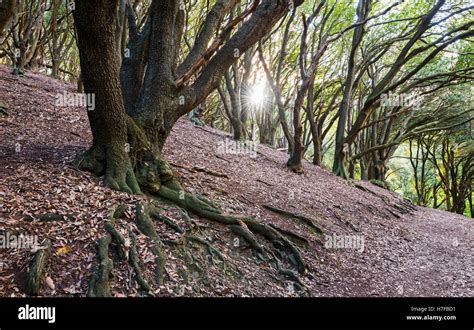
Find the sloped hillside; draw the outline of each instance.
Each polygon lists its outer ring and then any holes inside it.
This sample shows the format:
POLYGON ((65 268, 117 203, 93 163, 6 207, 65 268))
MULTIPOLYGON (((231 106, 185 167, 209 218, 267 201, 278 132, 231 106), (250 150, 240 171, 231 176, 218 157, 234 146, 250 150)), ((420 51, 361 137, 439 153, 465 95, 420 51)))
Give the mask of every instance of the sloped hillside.
MULTIPOLYGON (((125 205, 125 212, 115 221, 115 227, 126 239, 126 259, 121 258, 118 247, 113 245, 109 255, 113 263, 112 296, 402 296, 474 296, 474 262, 472 257, 474 230, 472 219, 440 211, 416 207, 395 194, 365 182, 347 182, 306 162, 304 175, 295 175, 286 169, 287 154, 259 145, 255 153, 233 148, 228 134, 208 127, 198 128, 185 119, 178 122, 165 148, 165 155, 179 174, 181 182, 188 191, 204 196, 218 205, 224 213, 250 215, 263 223, 270 224, 297 246, 307 266, 306 272, 298 274, 289 255, 280 256, 285 263, 279 271, 226 226, 186 214, 174 205, 161 200, 153 201, 163 216, 155 222, 165 258, 163 284, 155 281, 156 260, 152 252, 155 242, 142 234, 136 224, 135 205, 149 197, 128 195, 105 188, 97 177, 78 171, 69 165, 74 156, 88 147, 91 139, 85 108, 55 107, 55 95, 64 91, 75 92, 72 86, 32 72, 20 77, 11 76, 9 68, 0 65, 0 97, 7 105, 8 116, 0 117, 1 132, 0 149, 0 234, 35 235, 42 241, 47 238, 51 241, 51 255, 45 269, 46 280, 40 287, 40 296, 85 296, 98 263, 96 241, 108 233, 103 226, 117 205, 125 205), (352 237, 354 242, 364 242, 352 248, 325 248, 327 237, 352 237), (150 288, 147 293, 136 281, 137 265, 150 288), (137 264, 130 262, 130 247, 136 245, 137 264)), ((32 263, 37 250, 2 248, 0 252, 0 296, 24 296, 32 263)), ((258 237, 267 250, 273 247, 262 237, 258 237)))

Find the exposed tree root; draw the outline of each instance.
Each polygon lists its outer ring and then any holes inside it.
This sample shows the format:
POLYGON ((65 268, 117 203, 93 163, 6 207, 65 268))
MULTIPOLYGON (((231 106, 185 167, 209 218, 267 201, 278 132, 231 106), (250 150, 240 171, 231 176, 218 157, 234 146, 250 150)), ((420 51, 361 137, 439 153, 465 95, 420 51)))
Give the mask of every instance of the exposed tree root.
POLYGON ((140 194, 142 193, 131 164, 128 159, 122 164, 117 164, 114 162, 108 162, 104 178, 104 183, 109 187, 115 190, 123 191, 132 194, 140 194))
POLYGON ((218 256, 221 260, 221 261, 225 263, 225 259, 221 252, 216 248, 209 242, 203 238, 197 236, 191 235, 185 235, 184 238, 187 241, 196 242, 202 244, 206 246, 211 257, 211 260, 213 260, 214 256, 218 256))
MULTIPOLYGON (((253 218, 249 217, 240 217, 221 214, 221 212, 213 206, 206 202, 202 199, 195 196, 184 192, 178 184, 177 190, 175 184, 170 187, 166 185, 162 185, 158 193, 160 197, 164 198, 173 202, 179 206, 201 217, 227 225, 231 225, 242 226, 244 223, 249 231, 254 232, 263 236, 271 242, 279 250, 286 250, 290 252, 290 257, 300 273, 305 272, 306 266, 299 250, 294 244, 275 229, 268 225, 259 222, 253 218)), ((244 239, 256 247, 260 245, 255 244, 256 239, 249 235, 245 229, 235 229, 238 227, 233 227, 235 233, 239 233, 243 235, 244 239)))
MULTIPOLYGON (((153 295, 152 288, 145 278, 140 266, 136 243, 136 237, 130 229, 129 234, 130 240, 124 237, 115 227, 115 223, 116 219, 122 216, 127 208, 123 205, 119 205, 114 211, 107 222, 105 224, 105 228, 108 234, 98 240, 97 244, 99 263, 90 280, 88 294, 89 297, 111 297, 110 280, 112 276, 114 262, 109 256, 110 245, 114 244, 116 248, 117 254, 120 260, 130 263, 135 273, 135 279, 140 287, 150 295, 153 295)), ((139 204, 137 207, 137 222, 139 229, 153 240, 155 244, 151 250, 157 257, 157 276, 156 280, 158 285, 161 285, 164 264, 161 250, 157 246, 160 242, 153 224, 144 210, 143 205, 139 204)))
POLYGON ((184 233, 184 229, 183 229, 173 220, 161 214, 159 209, 150 205, 149 206, 149 215, 163 222, 175 231, 179 233, 184 233))
POLYGON ((297 273, 291 270, 283 268, 279 268, 278 272, 283 275, 287 276, 289 278, 293 281, 297 283, 304 288, 306 288, 306 285, 302 282, 297 273))
POLYGON ((399 204, 392 203, 391 206, 397 209, 403 214, 413 214, 413 212, 417 209, 415 205, 413 205, 410 201, 406 199, 402 199, 399 204))
MULTIPOLYGON (((276 265, 276 271, 290 278, 301 285, 297 273, 280 265, 291 262, 299 273, 305 273, 306 265, 298 248, 287 236, 308 243, 306 239, 297 234, 263 223, 252 217, 226 215, 221 212, 219 206, 204 196, 186 193, 176 179, 176 175, 169 164, 158 156, 151 156, 136 164, 134 177, 128 175, 130 167, 126 166, 118 168, 119 172, 115 173, 113 168, 106 160, 102 149, 102 154, 98 155, 99 151, 92 148, 83 156, 80 164, 81 168, 104 175, 106 183, 113 188, 128 192, 140 192, 142 188, 152 195, 160 197, 178 207, 185 221, 197 227, 202 227, 189 216, 188 212, 200 217, 229 226, 232 232, 245 240, 261 259, 276 265), (271 249, 258 241, 257 233, 273 245, 271 249), (109 173, 114 181, 109 183, 109 173)), ((159 208, 139 202, 136 206, 136 221, 138 229, 152 240, 153 244, 151 251, 155 257, 156 268, 155 275, 155 282, 157 286, 162 286, 165 270, 165 255, 163 249, 163 243, 158 234, 155 227, 154 218, 164 223, 178 233, 182 234, 180 239, 173 241, 166 241, 164 243, 178 245, 190 259, 186 263, 191 267, 197 268, 201 273, 205 271, 198 255, 189 252, 186 246, 186 242, 203 245, 207 248, 212 264, 216 257, 221 261, 225 270, 226 258, 211 242, 197 235, 193 235, 188 232, 194 228, 186 230, 172 219, 161 214, 159 208)), ((117 243, 119 258, 124 259, 128 258, 135 272, 136 279, 141 288, 148 292, 152 291, 151 287, 144 277, 140 268, 138 254, 136 248, 136 240, 132 232, 132 243, 127 257, 126 240, 114 227, 113 220, 106 224, 108 235, 99 240, 98 245, 100 264, 91 281, 89 296, 110 296, 109 280, 112 272, 113 265, 112 260, 108 257, 109 245, 113 242, 117 243)), ((309 218, 291 213, 292 217, 302 221, 320 235, 323 231, 309 218)), ((125 209, 115 211, 114 218, 123 215, 125 209)), ((221 176, 221 173, 212 173, 202 170, 211 175, 221 176)), ((193 167, 193 171, 202 171, 193 167)))
POLYGON ((99 261, 99 264, 97 268, 91 278, 87 295, 89 297, 111 297, 111 291, 109 282, 112 277, 113 265, 113 261, 109 258, 108 254, 109 250, 109 246, 112 240, 112 236, 108 234, 97 241, 97 245, 99 261))
POLYGON ((200 172, 205 173, 212 176, 225 178, 229 178, 230 177, 226 174, 213 171, 197 166, 190 167, 179 164, 174 163, 170 163, 172 166, 184 169, 190 172, 200 172))
POLYGON ((154 224, 150 217, 148 207, 141 203, 138 203, 136 207, 136 217, 137 225, 140 231, 145 235, 152 239, 154 243, 154 245, 151 250, 155 257, 156 268, 155 273, 155 280, 157 285, 161 286, 163 282, 163 276, 164 272, 165 260, 164 254, 162 246, 163 244, 158 235, 154 226, 154 224))
POLYGON ((386 208, 387 211, 396 218, 399 219, 401 218, 401 215, 394 211, 389 208, 386 208))
POLYGON ((121 204, 117 206, 112 216, 114 220, 115 219, 118 219, 122 217, 127 209, 126 205, 122 204, 121 204))
POLYGON ((44 280, 46 269, 51 252, 52 242, 47 238, 44 243, 44 248, 39 250, 36 252, 31 266, 27 276, 26 289, 26 293, 30 295, 38 295, 44 280))
POLYGON ((217 210, 218 213, 221 213, 219 209, 219 206, 215 203, 203 195, 197 194, 196 193, 195 197, 201 201, 209 205, 216 210, 217 210))
POLYGON ((275 213, 292 218, 302 221, 302 222, 315 231, 319 234, 323 234, 323 233, 322 229, 315 225, 313 220, 305 216, 288 211, 269 205, 264 204, 263 207, 275 213))
POLYGON ((105 150, 101 147, 97 146, 93 146, 84 153, 77 156, 71 164, 73 167, 83 171, 87 171, 92 173, 99 177, 105 174, 105 150))
POLYGON ((192 225, 196 227, 198 227, 200 226, 195 220, 191 218, 186 210, 178 206, 177 207, 177 208, 180 214, 184 219, 187 222, 192 225))
POLYGON ((191 169, 198 172, 202 172, 212 176, 224 178, 228 178, 230 177, 226 174, 212 171, 201 167, 195 166, 191 169))
POLYGON ((139 258, 136 247, 136 237, 130 230, 129 233, 131 237, 130 258, 130 262, 135 272, 135 277, 137 282, 143 290, 151 294, 152 290, 151 286, 148 283, 144 277, 140 266, 139 263, 139 258))
POLYGON ((6 109, 0 106, 0 116, 9 116, 9 114, 6 109))
POLYGON ((245 226, 247 225, 231 225, 230 227, 231 231, 238 235, 242 237, 249 243, 252 248, 263 255, 265 255, 265 253, 264 249, 252 232, 245 226))
POLYGON ((294 232, 287 230, 283 229, 279 227, 274 224, 269 224, 269 226, 270 226, 279 232, 293 239, 298 240, 306 244, 309 244, 309 240, 304 237, 294 232))
POLYGON ((117 249, 117 253, 120 259, 124 261, 128 260, 128 252, 126 249, 127 245, 128 245, 125 239, 121 233, 114 227, 114 223, 113 221, 109 221, 105 224, 105 228, 107 232, 111 235, 113 240, 116 244, 117 249))
POLYGON ((415 205, 412 204, 409 200, 405 199, 401 199, 399 204, 393 203, 386 197, 373 191, 358 183, 354 183, 354 186, 358 189, 373 195, 381 199, 387 206, 387 211, 391 214, 397 218, 401 218, 400 214, 390 209, 392 208, 401 213, 402 214, 412 214, 417 209, 415 205))
POLYGON ((50 213, 46 213, 44 214, 38 214, 33 216, 29 215, 25 216, 22 220, 29 221, 50 222, 67 220, 70 221, 74 220, 75 216, 71 214, 66 214, 50 213))
POLYGON ((98 176, 104 176, 104 183, 109 187, 115 190, 123 191, 132 194, 140 194, 142 193, 129 157, 122 148, 112 147, 106 147, 98 145, 94 145, 83 154, 79 155, 73 162, 72 164, 75 168, 93 173, 98 176))
POLYGON ((117 247, 117 253, 120 259, 124 260, 128 260, 128 254, 126 241, 122 234, 114 228, 115 220, 123 215, 126 209, 125 205, 118 205, 112 213, 109 219, 105 224, 105 228, 108 234, 98 240, 96 244, 98 252, 99 263, 90 280, 87 296, 92 297, 111 297, 110 280, 113 276, 113 262, 111 258, 109 258, 109 247, 113 241, 115 242, 117 247))

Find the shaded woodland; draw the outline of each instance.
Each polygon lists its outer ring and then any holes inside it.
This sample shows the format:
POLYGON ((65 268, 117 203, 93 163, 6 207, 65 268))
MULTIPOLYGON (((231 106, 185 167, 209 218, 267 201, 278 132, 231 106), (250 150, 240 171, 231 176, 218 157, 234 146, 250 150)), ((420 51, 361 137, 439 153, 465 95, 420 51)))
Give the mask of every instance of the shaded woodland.
MULTIPOLYGON (((346 234, 360 232, 359 227, 367 226, 370 239, 380 234, 360 221, 374 221, 373 227, 390 218, 406 241, 420 239, 417 232, 428 228, 423 216, 444 228, 446 217, 460 224, 445 226, 457 233, 472 224, 458 214, 473 218, 474 134, 474 4, 467 0, 315 0, 4 0, 0 2, 0 64, 10 72, 2 77, 2 85, 17 89, 0 94, 0 117, 9 139, 5 138, 5 163, 37 161, 38 166, 60 165, 68 168, 54 181, 71 169, 83 183, 47 191, 58 197, 65 190, 92 184, 96 202, 110 194, 115 203, 104 220, 104 203, 99 205, 102 235, 95 237, 98 263, 86 285, 76 289, 90 296, 113 296, 115 288, 110 284, 115 265, 128 264, 141 291, 153 296, 172 277, 165 266, 170 255, 202 270, 205 259, 196 260, 189 246, 200 245, 210 257, 212 266, 222 265, 224 274, 229 257, 218 248, 219 234, 208 240, 203 233, 214 225, 237 240, 236 249, 242 241, 258 264, 265 264, 277 275, 291 280, 302 295, 315 293, 304 280, 315 285, 305 274, 314 270, 316 246, 323 246, 324 237, 339 230, 346 234), (15 130, 22 125, 31 130, 30 123, 21 122, 24 114, 35 119, 30 102, 39 102, 38 125, 51 116, 57 119, 34 137, 15 130), (417 219, 413 237, 403 231, 399 219, 417 219), (298 222, 296 229, 276 223, 267 214, 298 222), (63 129, 57 139, 65 143, 53 151, 50 131, 63 129), (157 222, 178 236, 165 238, 157 222), (417 206, 452 212, 451 218, 436 210, 426 210, 417 206), (17 94, 25 90, 39 99, 17 94), (153 275, 148 270, 144 263, 153 263, 153 275), (253 174, 241 173, 237 163, 253 174), (224 178, 231 189, 219 186, 224 178), (209 164, 203 164, 203 153, 209 157, 209 164), (40 144, 43 133, 49 144, 40 144)), ((52 205, 30 208, 23 199, 24 186, 12 179, 10 193, 17 194, 5 203, 12 224, 28 222, 89 221, 90 211, 59 212, 52 205)), ((26 294, 39 294, 54 243, 47 238, 47 248, 37 253, 27 278, 26 294)), ((13 174, 17 167, 5 165, 13 174)), ((388 242, 377 242, 385 249, 388 242)))
POLYGON ((288 151, 288 167, 296 173, 304 171, 300 160, 309 159, 314 165, 327 167, 343 178, 368 180, 393 189, 420 205, 446 209, 453 212, 472 214, 472 173, 473 142, 472 138, 473 6, 469 1, 313 1, 171 1, 160 3, 149 1, 126 1, 98 2, 92 6, 86 1, 34 0, 29 1, 4 1, 2 5, 3 38, 1 56, 4 62, 12 64, 14 73, 20 74, 27 70, 39 70, 58 78, 78 84, 78 90, 96 94, 98 112, 90 113, 91 128, 95 134, 94 144, 82 160, 81 168, 104 176, 107 184, 117 189, 138 192, 141 186, 149 188, 158 183, 144 178, 151 175, 140 165, 150 157, 156 163, 153 175, 166 177, 167 169, 162 167, 160 152, 176 120, 202 104, 206 124, 230 132, 236 140, 249 140, 288 151), (125 154, 123 146, 131 144, 132 154, 125 154))

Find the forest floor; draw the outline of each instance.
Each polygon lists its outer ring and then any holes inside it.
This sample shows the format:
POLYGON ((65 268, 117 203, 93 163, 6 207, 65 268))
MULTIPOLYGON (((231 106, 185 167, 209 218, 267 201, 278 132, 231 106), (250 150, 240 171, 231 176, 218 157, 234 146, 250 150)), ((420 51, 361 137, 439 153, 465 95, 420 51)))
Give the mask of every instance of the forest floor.
MULTIPOLYGON (((9 68, 0 65, 0 97, 8 106, 9 115, 0 117, 0 235, 7 232, 49 238, 53 245, 46 275, 47 279, 39 294, 43 296, 86 296, 90 275, 97 265, 96 240, 106 234, 104 224, 115 205, 126 204, 127 210, 116 226, 125 234, 131 229, 138 237, 138 253, 145 278, 150 279, 154 295, 159 296, 474 296, 474 224, 472 219, 433 209, 414 207, 398 195, 366 182, 347 182, 318 167, 305 162, 303 175, 296 175, 286 169, 287 154, 259 144, 254 155, 246 150, 229 153, 231 137, 226 133, 208 127, 196 128, 185 118, 178 122, 165 147, 165 156, 179 173, 181 182, 188 191, 201 194, 216 202, 225 213, 251 215, 261 221, 298 234, 301 238, 295 240, 309 268, 300 276, 301 286, 260 260, 223 225, 197 218, 189 224, 173 205, 160 201, 164 214, 181 226, 210 242, 222 253, 225 263, 211 256, 203 244, 190 244, 189 250, 180 250, 166 244, 165 282, 160 287, 151 281, 154 264, 149 240, 137 230, 134 217, 134 205, 147 197, 129 195, 108 189, 93 175, 78 171, 69 165, 76 154, 87 149, 92 139, 85 109, 55 106, 55 96, 63 91, 74 92, 74 86, 31 72, 22 77, 11 76, 9 68), (363 244, 355 246, 335 249, 324 247, 326 235, 343 235, 363 244), (322 236, 297 218, 278 214, 263 206, 271 206, 310 218, 323 232, 322 236), (37 221, 38 214, 61 215, 48 221, 37 221)), ((25 279, 35 252, 27 249, 0 249, 0 296, 25 296, 25 279)), ((114 261, 113 296, 139 296, 144 294, 133 280, 134 272, 131 266, 112 257, 114 261)), ((161 238, 170 240, 179 238, 179 234, 157 221, 157 231, 161 238)))

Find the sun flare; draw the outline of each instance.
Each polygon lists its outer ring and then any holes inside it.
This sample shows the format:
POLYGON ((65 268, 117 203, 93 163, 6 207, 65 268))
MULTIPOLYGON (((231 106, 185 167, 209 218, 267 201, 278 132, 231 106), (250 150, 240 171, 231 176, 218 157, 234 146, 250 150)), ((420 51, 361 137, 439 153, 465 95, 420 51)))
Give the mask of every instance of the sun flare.
POLYGON ((258 107, 263 105, 265 102, 267 97, 266 94, 266 85, 264 81, 261 81, 251 87, 249 95, 249 99, 251 104, 258 107))

